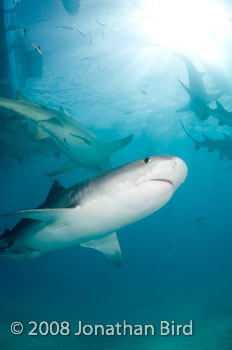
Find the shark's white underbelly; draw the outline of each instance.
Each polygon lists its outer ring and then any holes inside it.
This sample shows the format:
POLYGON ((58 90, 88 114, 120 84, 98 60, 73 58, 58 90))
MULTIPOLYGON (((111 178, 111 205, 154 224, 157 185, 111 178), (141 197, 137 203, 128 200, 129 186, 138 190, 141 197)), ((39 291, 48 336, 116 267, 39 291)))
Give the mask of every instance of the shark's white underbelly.
POLYGON ((89 205, 89 203, 83 208, 78 208, 71 210, 69 214, 65 217, 59 218, 55 224, 47 225, 33 235, 26 238, 24 245, 29 249, 43 252, 47 252, 59 249, 76 244, 99 238, 124 226, 131 221, 128 217, 128 213, 119 208, 114 201, 107 201, 107 200, 97 204, 97 206, 89 205))
MULTIPOLYGON (((32 235, 29 235, 24 242, 24 246, 32 250, 43 252, 48 252, 99 238, 139 220, 153 213, 165 204, 172 197, 173 190, 169 184, 165 183, 160 183, 160 195, 156 193, 157 200, 154 204, 154 200, 151 196, 152 204, 147 200, 139 202, 132 201, 135 193, 130 193, 130 198, 122 192, 120 195, 113 197, 103 196, 89 200, 81 206, 70 210, 63 216, 58 217, 54 224, 47 225, 32 235)), ((143 191, 150 190, 147 185, 144 185, 143 191)))

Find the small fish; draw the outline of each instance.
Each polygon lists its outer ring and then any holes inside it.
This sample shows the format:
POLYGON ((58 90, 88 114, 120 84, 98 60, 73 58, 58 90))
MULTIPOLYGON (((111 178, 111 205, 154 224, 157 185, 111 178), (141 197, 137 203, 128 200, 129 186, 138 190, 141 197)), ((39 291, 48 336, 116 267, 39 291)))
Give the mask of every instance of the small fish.
POLYGON ((75 28, 77 32, 78 33, 84 38, 88 40, 89 39, 87 35, 77 27, 75 28))
POLYGON ((197 223, 199 223, 205 220, 205 217, 203 216, 198 217, 195 221, 197 223))
POLYGON ((79 60, 81 61, 88 61, 92 59, 92 57, 84 57, 79 60))
POLYGON ((76 28, 75 28, 71 26, 56 26, 55 28, 63 29, 71 31, 76 31, 76 28))
POLYGON ((174 248, 174 244, 172 243, 170 244, 169 245, 167 249, 168 253, 169 252, 174 248))
POLYGON ((132 268, 136 268, 137 266, 138 265, 134 262, 130 264, 131 269, 132 268))
POLYGON ((97 67, 99 71, 104 72, 104 70, 99 64, 97 67))
POLYGON ((168 256, 169 258, 171 256, 173 252, 174 244, 172 243, 170 244, 169 244, 165 252, 164 251, 164 255, 168 256))
POLYGON ((125 115, 129 115, 134 113, 136 111, 134 110, 128 110, 124 112, 125 115))
POLYGON ((23 33, 26 39, 32 46, 33 47, 34 47, 37 52, 42 56, 43 56, 43 53, 39 46, 37 45, 29 39, 26 35, 26 28, 24 28, 23 31, 23 33))
POLYGON ((147 95, 146 91, 144 89, 140 88, 138 89, 145 95, 147 95))
POLYGON ((107 25, 101 22, 97 19, 96 18, 96 22, 102 27, 107 27, 107 25))

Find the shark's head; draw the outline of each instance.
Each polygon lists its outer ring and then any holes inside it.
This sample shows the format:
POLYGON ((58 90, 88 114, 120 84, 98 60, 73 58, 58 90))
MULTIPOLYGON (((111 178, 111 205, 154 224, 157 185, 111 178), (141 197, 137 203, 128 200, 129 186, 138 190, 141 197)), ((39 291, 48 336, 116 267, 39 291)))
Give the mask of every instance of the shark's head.
POLYGON ((169 156, 163 155, 165 156, 154 156, 141 159, 118 168, 102 176, 99 180, 99 189, 107 195, 115 199, 119 206, 125 207, 126 215, 132 215, 139 219, 151 214, 163 206, 169 201, 173 194, 184 181, 187 175, 188 170, 184 161, 177 157, 169 156))

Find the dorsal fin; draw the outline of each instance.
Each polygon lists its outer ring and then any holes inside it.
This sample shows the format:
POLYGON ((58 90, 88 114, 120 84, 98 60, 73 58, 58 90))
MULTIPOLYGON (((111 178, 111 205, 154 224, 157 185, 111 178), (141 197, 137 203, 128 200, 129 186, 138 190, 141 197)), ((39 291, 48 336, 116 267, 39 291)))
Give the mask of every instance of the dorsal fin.
POLYGON ((70 116, 69 115, 67 111, 64 107, 60 106, 60 112, 64 113, 66 116, 70 116))
POLYGON ((28 99, 18 90, 16 90, 16 98, 17 100, 28 101, 28 99))
POLYGON ((64 190, 65 188, 57 181, 59 180, 54 180, 53 184, 52 185, 50 190, 46 199, 46 201, 48 200, 56 194, 64 190))

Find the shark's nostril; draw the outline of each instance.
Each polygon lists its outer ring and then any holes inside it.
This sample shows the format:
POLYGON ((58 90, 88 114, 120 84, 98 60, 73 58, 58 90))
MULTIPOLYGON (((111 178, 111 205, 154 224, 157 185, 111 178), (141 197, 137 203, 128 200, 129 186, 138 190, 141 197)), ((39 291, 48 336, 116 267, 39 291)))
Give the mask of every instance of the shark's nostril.
POLYGON ((175 169, 177 164, 176 160, 174 159, 172 164, 172 168, 175 169))

